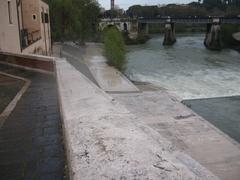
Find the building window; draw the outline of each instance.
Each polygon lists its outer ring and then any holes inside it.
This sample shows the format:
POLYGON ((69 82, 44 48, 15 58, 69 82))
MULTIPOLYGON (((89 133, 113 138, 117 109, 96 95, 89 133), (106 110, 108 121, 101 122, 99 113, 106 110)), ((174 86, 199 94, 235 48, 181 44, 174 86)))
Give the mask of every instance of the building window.
POLYGON ((33 20, 36 20, 37 18, 36 14, 33 14, 32 16, 33 20))
POLYGON ((45 13, 45 23, 49 23, 49 18, 48 13, 45 13))
POLYGON ((48 13, 41 12, 42 23, 49 23, 49 17, 48 13))
POLYGON ((9 20, 9 24, 13 24, 12 17, 12 13, 11 9, 12 11, 11 6, 11 1, 8 1, 8 14, 9 20))

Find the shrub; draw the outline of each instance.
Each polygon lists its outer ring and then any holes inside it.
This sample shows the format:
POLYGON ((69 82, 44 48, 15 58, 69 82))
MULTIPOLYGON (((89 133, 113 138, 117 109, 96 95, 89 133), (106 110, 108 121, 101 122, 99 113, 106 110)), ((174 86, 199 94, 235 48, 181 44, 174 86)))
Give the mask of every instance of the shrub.
POLYGON ((107 63, 111 66, 112 66, 121 71, 124 71, 126 63, 126 50, 124 42, 124 40, 120 31, 114 27, 110 27, 105 31, 104 32, 104 47, 105 55, 107 59, 107 63))

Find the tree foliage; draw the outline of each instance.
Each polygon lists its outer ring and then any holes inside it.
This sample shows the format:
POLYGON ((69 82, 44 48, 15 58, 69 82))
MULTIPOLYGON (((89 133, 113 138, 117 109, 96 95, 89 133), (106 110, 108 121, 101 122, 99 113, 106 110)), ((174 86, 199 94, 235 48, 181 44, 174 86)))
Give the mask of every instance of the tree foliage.
POLYGON ((96 32, 97 27, 98 23, 98 18, 100 11, 99 4, 94 0, 44 0, 49 4, 50 8, 50 12, 52 29, 52 33, 54 40, 66 40, 70 39, 79 40, 80 43, 84 43, 86 39, 87 39, 96 32))
POLYGON ((136 5, 132 6, 127 10, 127 14, 132 17, 140 17, 151 18, 168 16, 175 17, 187 17, 192 16, 190 17, 197 16, 205 17, 208 16, 235 16, 235 17, 240 14, 240 0, 203 0, 204 1, 199 0, 198 2, 192 2, 188 4, 183 5, 173 4, 169 4, 165 6, 146 6, 136 5))
POLYGON ((204 6, 208 9, 219 8, 219 9, 223 9, 225 3, 221 0, 203 0, 203 2, 204 6))

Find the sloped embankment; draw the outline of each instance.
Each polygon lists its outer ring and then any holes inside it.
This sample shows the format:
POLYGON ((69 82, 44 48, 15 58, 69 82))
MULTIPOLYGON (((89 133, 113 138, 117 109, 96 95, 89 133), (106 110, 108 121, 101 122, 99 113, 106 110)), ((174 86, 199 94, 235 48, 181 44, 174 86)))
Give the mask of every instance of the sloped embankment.
POLYGON ((57 75, 64 133, 71 179, 165 179, 205 179, 218 179, 195 161, 185 154, 178 151, 156 131, 144 124, 137 122, 138 118, 100 89, 73 67, 64 60, 56 60, 57 75))

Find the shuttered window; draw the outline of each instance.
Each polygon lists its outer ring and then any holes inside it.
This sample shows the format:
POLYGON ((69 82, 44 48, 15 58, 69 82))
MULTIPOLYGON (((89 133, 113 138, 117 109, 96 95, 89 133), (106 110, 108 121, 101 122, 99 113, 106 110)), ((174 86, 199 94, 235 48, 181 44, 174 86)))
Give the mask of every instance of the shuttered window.
POLYGON ((13 24, 12 17, 12 12, 11 1, 8 1, 8 12, 9 24, 13 24))

